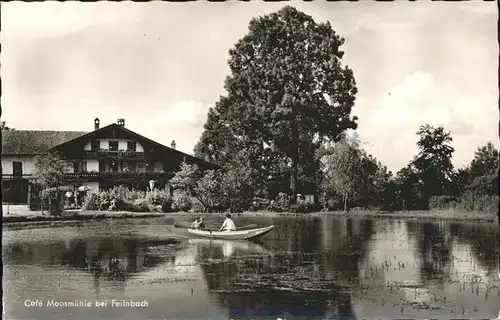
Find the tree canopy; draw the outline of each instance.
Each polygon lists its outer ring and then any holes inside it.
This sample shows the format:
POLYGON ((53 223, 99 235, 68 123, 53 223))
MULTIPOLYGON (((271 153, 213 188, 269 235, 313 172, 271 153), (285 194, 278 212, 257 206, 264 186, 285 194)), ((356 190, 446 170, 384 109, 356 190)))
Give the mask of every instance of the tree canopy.
POLYGON ((35 175, 34 173, 35 182, 43 188, 56 188, 60 187, 66 183, 66 179, 65 175, 68 171, 69 164, 64 160, 62 160, 58 154, 54 153, 50 153, 48 154, 35 157, 35 175))
POLYGON ((454 174, 454 168, 451 160, 453 155, 454 149, 450 144, 453 140, 449 132, 445 132, 443 126, 433 127, 429 125, 423 125, 418 129, 419 141, 416 143, 420 150, 418 154, 413 161, 412 164, 420 177, 424 191, 425 199, 429 199, 432 195, 442 195, 447 194, 450 190, 451 184, 454 174))
POLYGON ((204 131, 195 149, 195 154, 223 166, 229 163, 239 151, 245 151, 257 186, 267 192, 272 185, 284 186, 283 180, 290 179, 289 189, 293 195, 310 185, 313 190, 318 183, 317 174, 320 164, 315 154, 322 142, 339 140, 339 134, 348 129, 357 129, 356 117, 350 117, 357 91, 353 71, 341 63, 344 53, 340 48, 345 41, 332 28, 329 22, 318 23, 310 16, 290 6, 286 6, 277 12, 255 18, 250 21, 248 32, 229 52, 229 65, 231 72, 225 82, 226 96, 220 97, 214 108, 210 109, 204 131))
POLYGON ((491 142, 487 142, 483 147, 478 147, 473 159, 470 165, 470 177, 471 181, 478 177, 489 174, 498 174, 499 166, 499 151, 494 146, 491 142))

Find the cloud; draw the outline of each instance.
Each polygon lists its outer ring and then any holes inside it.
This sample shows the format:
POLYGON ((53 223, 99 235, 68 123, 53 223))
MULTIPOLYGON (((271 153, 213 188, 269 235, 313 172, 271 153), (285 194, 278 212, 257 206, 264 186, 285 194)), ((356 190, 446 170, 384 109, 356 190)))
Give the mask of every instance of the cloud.
POLYGON ((453 138, 453 146, 455 147, 454 162, 455 166, 462 166, 470 161, 476 148, 491 139, 498 146, 498 113, 497 98, 490 94, 472 95, 460 92, 454 85, 447 83, 437 83, 430 74, 422 72, 416 72, 409 75, 399 84, 387 90, 383 97, 370 106, 367 100, 361 100, 352 113, 363 113, 368 116, 360 118, 359 131, 362 139, 371 142, 375 147, 371 150, 382 162, 387 164, 392 170, 397 170, 407 164, 410 159, 417 153, 416 142, 418 138, 415 133, 420 125, 429 124, 435 126, 443 126, 446 131, 450 131, 453 138), (367 111, 371 106, 373 111, 367 111))
POLYGON ((121 19, 133 18, 137 17, 137 12, 129 10, 130 6, 108 2, 98 4, 77 2, 69 4, 63 4, 55 2, 25 3, 19 2, 17 3, 6 3, 2 4, 1 16, 2 20, 3 31, 8 32, 9 36, 38 37, 44 38, 51 36, 69 33, 93 25, 115 21, 121 19), (96 10, 97 5, 99 9, 96 10))
POLYGON ((203 126, 206 120, 209 107, 204 105, 200 102, 194 101, 180 101, 175 103, 166 109, 166 111, 162 112, 159 118, 163 122, 173 126, 179 127, 190 126, 203 126))
POLYGON ((208 110, 210 106, 197 101, 186 100, 176 102, 152 114, 144 115, 143 111, 139 110, 135 116, 135 119, 139 118, 148 119, 149 123, 145 126, 145 122, 139 123, 136 119, 131 129, 165 145, 170 146, 171 141, 175 140, 177 149, 189 154, 193 154, 193 149, 202 134, 207 117, 208 110))

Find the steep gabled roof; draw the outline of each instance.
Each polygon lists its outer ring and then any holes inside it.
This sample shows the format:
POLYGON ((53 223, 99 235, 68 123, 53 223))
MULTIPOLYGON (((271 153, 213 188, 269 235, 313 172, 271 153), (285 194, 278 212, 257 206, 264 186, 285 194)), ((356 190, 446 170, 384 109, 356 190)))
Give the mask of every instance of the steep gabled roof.
POLYGON ((161 150, 165 151, 172 155, 173 154, 190 162, 204 165, 213 168, 218 168, 218 166, 212 163, 208 162, 203 159, 198 158, 175 149, 168 147, 164 145, 139 134, 120 125, 114 123, 96 130, 77 137, 73 139, 57 145, 51 149, 60 150, 69 145, 83 141, 92 139, 99 136, 107 131, 114 130, 113 132, 118 132, 120 131, 141 141, 149 143, 151 145, 156 147, 161 150))
POLYGON ((58 145, 82 136, 89 132, 71 131, 55 131, 33 130, 7 130, 1 132, 2 136, 2 154, 7 155, 29 155, 44 154, 50 149, 58 145))
POLYGON ((141 140, 168 152, 170 154, 174 154, 191 162, 204 164, 216 169, 216 165, 199 158, 190 155, 172 148, 166 146, 119 125, 114 123, 96 130, 88 132, 72 131, 54 131, 32 130, 10 130, 2 131, 2 154, 7 155, 34 155, 47 153, 50 150, 60 150, 66 146, 86 140, 90 140, 109 130, 117 130, 141 140))

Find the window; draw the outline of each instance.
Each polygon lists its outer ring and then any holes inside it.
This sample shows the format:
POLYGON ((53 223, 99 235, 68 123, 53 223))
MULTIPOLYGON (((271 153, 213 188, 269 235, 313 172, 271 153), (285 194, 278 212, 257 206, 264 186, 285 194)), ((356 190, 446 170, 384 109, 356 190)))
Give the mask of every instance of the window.
POLYGON ((81 164, 81 172, 87 172, 87 163, 86 161, 82 161, 81 164))
POLYGON ((18 162, 16 161, 12 163, 13 165, 13 175, 17 176, 21 176, 23 175, 22 162, 18 162))
POLYGON ((104 161, 100 161, 98 162, 99 168, 99 172, 103 172, 106 171, 106 165, 104 161))
POLYGON ((112 151, 118 151, 118 141, 109 141, 109 150, 112 151))
POLYGON ((135 153, 136 149, 136 142, 134 141, 128 141, 127 144, 127 151, 134 151, 135 153))
POLYGON ((96 140, 94 141, 92 141, 91 144, 91 149, 92 151, 96 151, 100 149, 100 141, 96 140))

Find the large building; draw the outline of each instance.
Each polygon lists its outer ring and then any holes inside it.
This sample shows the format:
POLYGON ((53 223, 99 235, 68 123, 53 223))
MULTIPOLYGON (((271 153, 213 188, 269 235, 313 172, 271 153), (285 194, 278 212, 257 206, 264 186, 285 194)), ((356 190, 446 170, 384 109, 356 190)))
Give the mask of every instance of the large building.
POLYGON ((119 118, 117 122, 101 128, 97 117, 94 121, 94 130, 89 132, 63 131, 2 130, 2 201, 6 203, 27 203, 28 187, 35 173, 35 156, 46 154, 52 151, 57 151, 69 164, 67 175, 68 182, 74 185, 85 185, 90 187, 90 192, 97 192, 117 184, 132 184, 135 177, 140 176, 147 180, 149 176, 154 180, 171 178, 184 161, 190 164, 195 164, 202 169, 215 169, 215 165, 177 150, 173 140, 170 148, 125 128, 125 120, 119 118))

